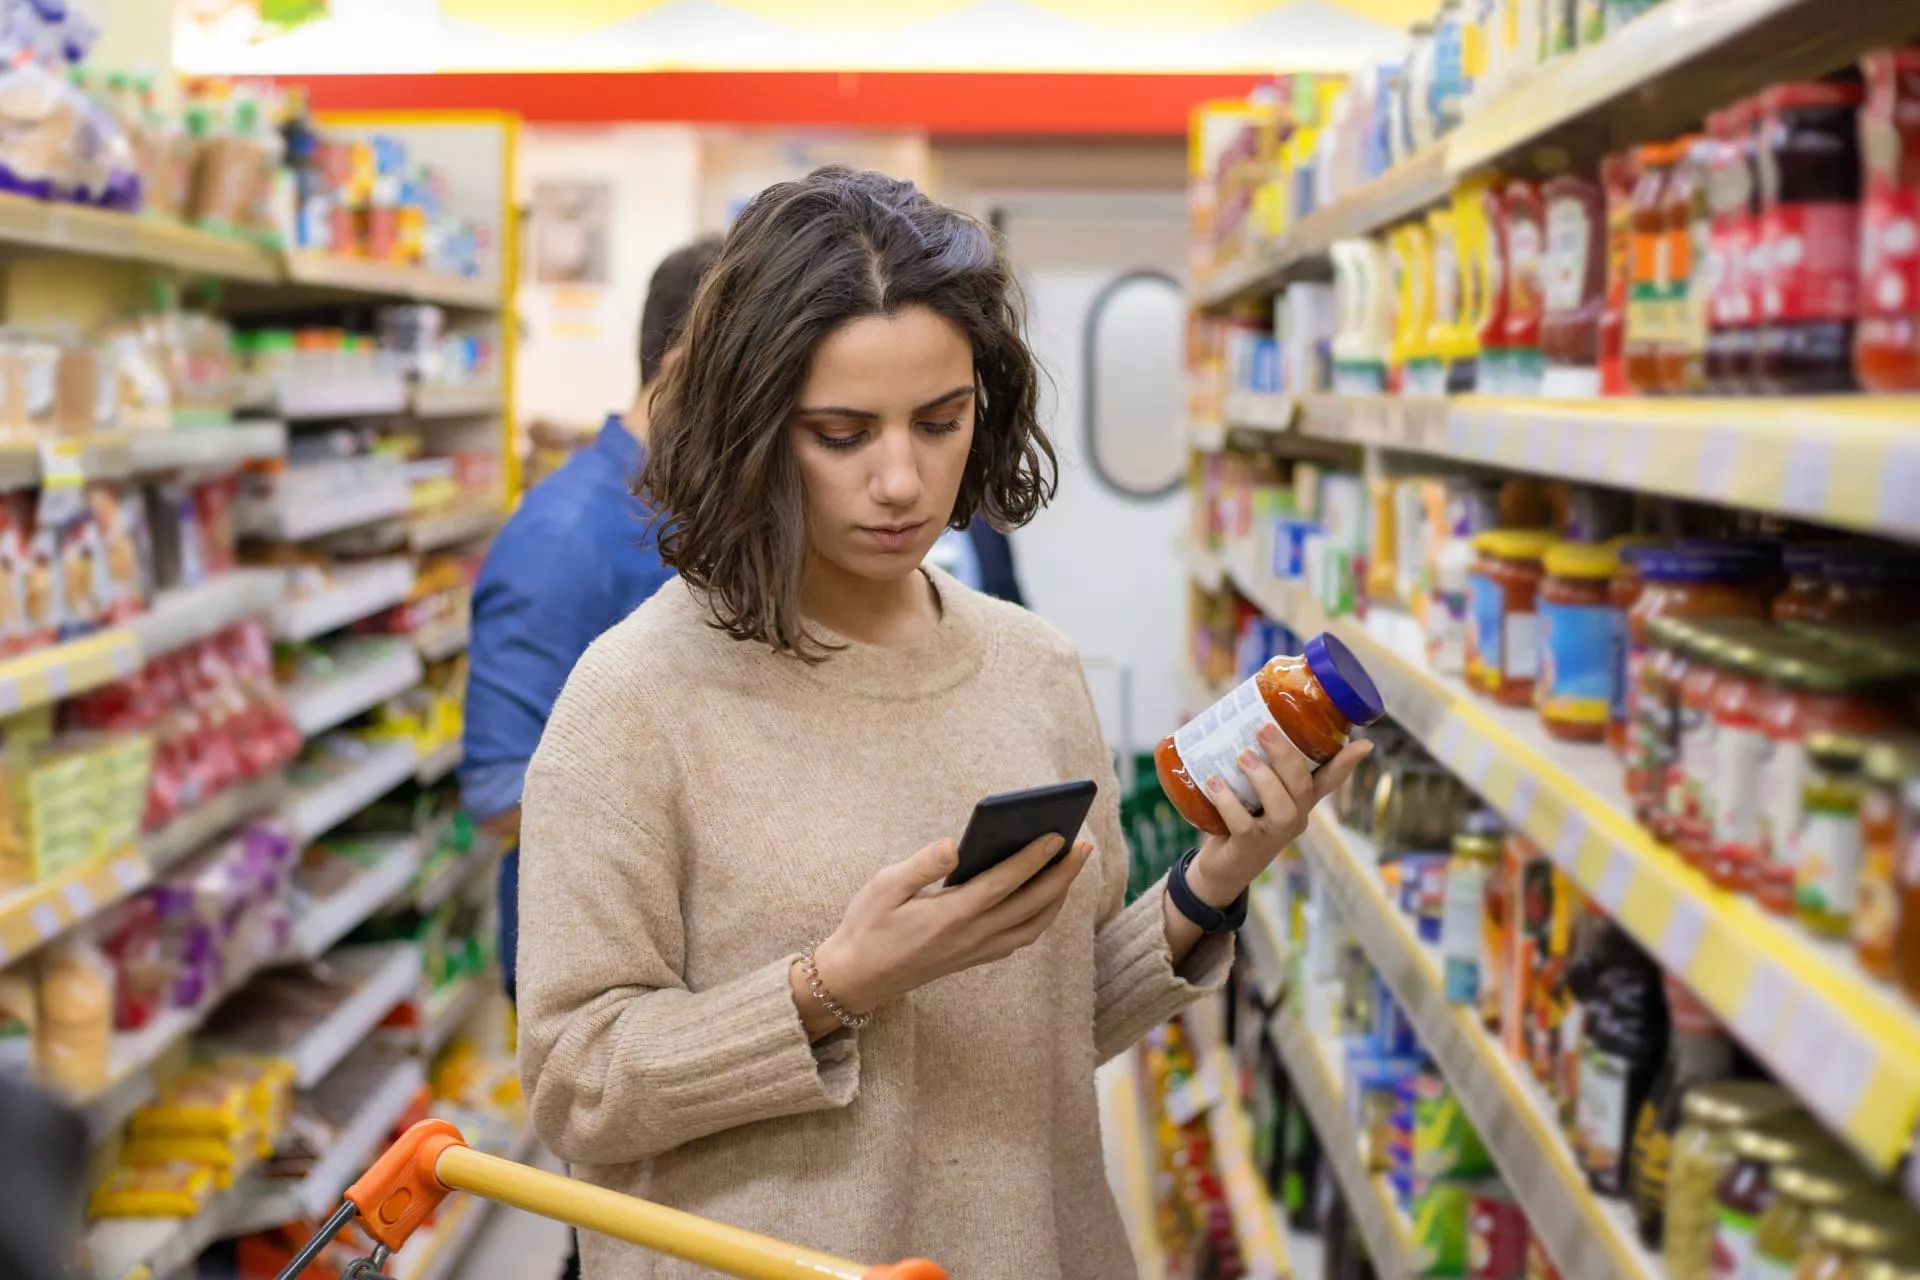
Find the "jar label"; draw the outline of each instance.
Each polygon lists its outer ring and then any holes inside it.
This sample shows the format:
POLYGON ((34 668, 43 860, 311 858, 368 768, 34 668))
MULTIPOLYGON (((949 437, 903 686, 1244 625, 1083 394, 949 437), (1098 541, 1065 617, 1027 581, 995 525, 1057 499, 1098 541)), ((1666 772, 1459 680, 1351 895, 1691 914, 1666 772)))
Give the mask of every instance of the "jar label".
POLYGON ((1762 857, 1774 864, 1786 868, 1797 868, 1799 860, 1798 845, 1802 820, 1802 795, 1807 767, 1807 754, 1802 741, 1773 739, 1762 765, 1761 789, 1762 857))
POLYGON ((1712 1280, 1745 1280, 1756 1253, 1756 1215, 1728 1209, 1723 1203, 1716 1208, 1710 1267, 1712 1280))
POLYGON ((1469 580, 1470 600, 1468 650, 1470 662, 1483 673, 1496 673, 1504 670, 1502 663, 1502 618, 1506 593, 1500 584, 1483 574, 1474 574, 1469 580))
POLYGON ((1767 754, 1768 740, 1757 727, 1723 722, 1717 725, 1713 740, 1715 767, 1711 795, 1714 805, 1712 829, 1714 844, 1753 852, 1759 847, 1761 816, 1760 770, 1767 754))
POLYGON ((1712 808, 1711 791, 1715 766, 1714 724, 1704 710, 1680 703, 1677 707, 1678 727, 1678 758, 1672 771, 1673 787, 1670 792, 1669 812, 1677 819, 1711 820, 1712 808))
POLYGON ((1541 634, 1538 702, 1546 718, 1565 723, 1604 724, 1616 702, 1615 675, 1624 650, 1624 633, 1620 611, 1605 605, 1569 605, 1541 601, 1539 608, 1541 634))
POLYGON ((1525 612, 1513 611, 1505 614, 1501 626, 1503 635, 1501 643, 1502 671, 1506 679, 1514 680, 1534 680, 1539 670, 1539 638, 1538 615, 1532 611, 1525 612))
POLYGON ((1920 313, 1920 189, 1876 185, 1868 193, 1862 208, 1860 255, 1861 314, 1869 316, 1899 318, 1920 313))
POLYGON ((1586 205, 1575 199, 1559 199, 1549 203, 1545 211, 1546 247, 1540 273, 1546 313, 1559 314, 1577 310, 1584 300, 1592 233, 1586 205))
POLYGON ((1578 1098, 1576 1110, 1578 1149, 1589 1172, 1610 1187, 1619 1188, 1629 1129, 1628 1101, 1629 1065, 1621 1056, 1596 1048, 1590 1039, 1581 1049, 1578 1098))
POLYGON ((1710 234, 1710 258, 1709 275, 1713 324, 1722 327, 1739 327, 1753 323, 1758 314, 1758 301, 1754 293, 1758 246, 1756 221, 1746 214, 1716 219, 1710 234))
POLYGON ((1796 905, 1802 912, 1847 917, 1853 908, 1862 854, 1862 833, 1857 808, 1808 804, 1805 809, 1797 845, 1796 905))
POLYGON ((1270 725, 1286 736, 1268 708, 1254 676, 1247 679, 1175 733, 1174 746, 1190 779, 1204 790, 1205 782, 1216 775, 1224 779, 1249 812, 1259 812, 1259 798, 1236 761, 1243 749, 1265 754, 1258 741, 1259 730, 1270 725))
POLYGON ((1763 315, 1768 322, 1852 320, 1859 310, 1860 248, 1860 210, 1855 204, 1838 202, 1808 202, 1783 205, 1767 212, 1762 222, 1766 241, 1766 270, 1762 280, 1763 315))
POLYGON ((1757 1250, 1749 1264, 1745 1274, 1751 1280, 1795 1280, 1798 1268, 1798 1257, 1779 1258, 1757 1250))

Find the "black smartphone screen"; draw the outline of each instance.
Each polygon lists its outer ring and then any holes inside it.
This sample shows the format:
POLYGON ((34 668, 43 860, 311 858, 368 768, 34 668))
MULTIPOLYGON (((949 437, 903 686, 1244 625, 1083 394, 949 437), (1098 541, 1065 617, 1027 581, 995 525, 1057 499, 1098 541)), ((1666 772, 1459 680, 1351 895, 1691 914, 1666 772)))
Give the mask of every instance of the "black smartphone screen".
POLYGON ((1092 780, 1079 780, 986 797, 977 803, 961 841, 956 868, 945 881, 948 886, 963 884, 1048 834, 1059 834, 1067 843, 1048 867, 1063 859, 1086 820, 1098 788, 1092 780))

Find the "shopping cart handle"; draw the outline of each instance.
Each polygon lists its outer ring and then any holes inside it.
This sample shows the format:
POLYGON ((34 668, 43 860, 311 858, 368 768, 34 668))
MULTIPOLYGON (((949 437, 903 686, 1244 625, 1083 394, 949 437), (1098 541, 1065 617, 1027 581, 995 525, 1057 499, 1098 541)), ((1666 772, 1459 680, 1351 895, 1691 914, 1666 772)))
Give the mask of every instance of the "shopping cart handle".
POLYGON ((469 1146, 458 1128, 447 1121, 430 1119, 415 1123, 382 1154, 372 1167, 346 1190, 343 1198, 357 1209, 362 1229, 376 1242, 397 1253, 412 1233, 434 1212, 450 1192, 437 1173, 440 1157, 449 1149, 469 1146))
POLYGON ((925 1260, 909 1260, 900 1263, 875 1267, 867 1273, 863 1280, 948 1280, 946 1271, 936 1264, 925 1260))

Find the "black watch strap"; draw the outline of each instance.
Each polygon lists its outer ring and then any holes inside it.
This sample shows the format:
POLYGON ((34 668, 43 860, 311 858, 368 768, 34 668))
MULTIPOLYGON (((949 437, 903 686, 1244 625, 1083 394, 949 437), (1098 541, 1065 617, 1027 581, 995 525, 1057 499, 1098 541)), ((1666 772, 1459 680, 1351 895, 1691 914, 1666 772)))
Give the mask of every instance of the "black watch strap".
POLYGON ((1249 895, 1245 889, 1225 910, 1218 910, 1204 902, 1194 893, 1187 881, 1187 870, 1199 852, 1197 847, 1190 850, 1175 863, 1168 876, 1168 892, 1176 909, 1206 935, 1211 936, 1236 931, 1244 924, 1248 911, 1249 895))

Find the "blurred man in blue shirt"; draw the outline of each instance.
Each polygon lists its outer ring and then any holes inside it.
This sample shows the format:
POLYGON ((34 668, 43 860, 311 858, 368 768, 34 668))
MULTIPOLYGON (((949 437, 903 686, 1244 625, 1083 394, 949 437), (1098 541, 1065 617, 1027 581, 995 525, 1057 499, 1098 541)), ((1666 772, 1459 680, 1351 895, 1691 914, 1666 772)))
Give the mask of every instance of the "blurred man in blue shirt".
POLYGON ((494 540, 474 588, 463 763, 458 774, 463 802, 481 826, 507 844, 498 882, 502 962, 508 997, 513 998, 517 936, 517 846, 523 778, 556 699, 578 658, 600 634, 634 610, 673 576, 660 560, 646 505, 630 491, 645 457, 648 395, 670 359, 701 279, 717 253, 720 241, 712 238, 681 248, 662 261, 650 280, 640 331, 641 392, 625 415, 610 416, 593 443, 532 490, 494 540))

